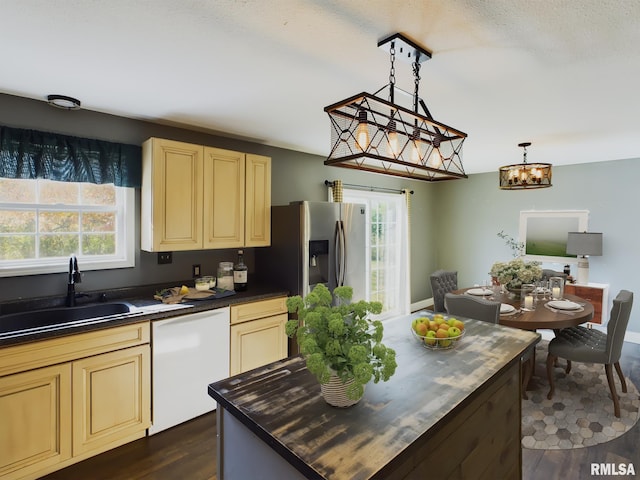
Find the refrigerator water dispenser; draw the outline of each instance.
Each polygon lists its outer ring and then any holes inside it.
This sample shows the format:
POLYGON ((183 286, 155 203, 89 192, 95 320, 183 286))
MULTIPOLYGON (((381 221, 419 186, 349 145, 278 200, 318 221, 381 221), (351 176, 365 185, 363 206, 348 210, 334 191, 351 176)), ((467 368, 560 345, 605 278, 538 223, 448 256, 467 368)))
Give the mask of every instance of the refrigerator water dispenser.
POLYGON ((322 283, 329 287, 329 240, 311 240, 309 243, 309 284, 311 290, 317 283, 322 283))

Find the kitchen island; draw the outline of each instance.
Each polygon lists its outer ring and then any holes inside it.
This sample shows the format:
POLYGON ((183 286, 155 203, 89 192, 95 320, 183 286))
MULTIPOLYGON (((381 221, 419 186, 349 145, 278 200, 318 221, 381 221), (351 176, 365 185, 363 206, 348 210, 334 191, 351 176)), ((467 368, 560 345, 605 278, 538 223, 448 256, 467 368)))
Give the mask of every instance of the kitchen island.
POLYGON ((466 319, 466 333, 454 350, 428 350, 410 332, 411 321, 420 313, 385 321, 384 343, 396 350, 398 367, 395 375, 387 382, 368 384, 363 399, 355 406, 345 409, 331 407, 322 399, 316 379, 306 368, 301 356, 291 357, 231 378, 209 385, 209 395, 218 402, 218 479, 362 479, 447 478, 521 478, 521 402, 520 357, 540 340, 540 334, 466 319))

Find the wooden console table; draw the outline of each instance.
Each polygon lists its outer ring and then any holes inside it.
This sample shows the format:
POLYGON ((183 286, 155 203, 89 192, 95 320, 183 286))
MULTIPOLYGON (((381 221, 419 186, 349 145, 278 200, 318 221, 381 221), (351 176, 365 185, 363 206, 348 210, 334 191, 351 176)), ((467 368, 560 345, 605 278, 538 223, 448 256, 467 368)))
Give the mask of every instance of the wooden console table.
POLYGON ((609 309, 608 303, 609 291, 609 285, 607 284, 592 283, 584 284, 569 284, 567 283, 564 288, 565 293, 583 298, 592 304, 594 309, 593 318, 590 320, 592 323, 603 324, 608 321, 609 309))

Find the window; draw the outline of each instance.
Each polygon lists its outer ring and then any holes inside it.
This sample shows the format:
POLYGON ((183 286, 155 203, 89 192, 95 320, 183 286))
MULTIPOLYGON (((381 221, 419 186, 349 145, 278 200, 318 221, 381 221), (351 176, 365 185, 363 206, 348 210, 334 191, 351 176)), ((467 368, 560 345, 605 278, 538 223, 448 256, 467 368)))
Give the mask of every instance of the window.
POLYGON ((134 265, 134 215, 127 215, 127 207, 132 208, 134 201, 134 189, 106 184, 63 182, 38 179, 33 180, 0 178, 0 276, 26 275, 67 271, 69 255, 76 254, 83 270, 90 270, 129 267, 134 265))
POLYGON ((345 188, 343 195, 344 203, 366 203, 369 214, 367 221, 367 274, 369 281, 367 288, 367 300, 372 301, 380 301, 383 305, 383 309, 380 319, 409 313, 409 306, 408 229, 408 217, 405 195, 374 192, 359 191, 345 188))

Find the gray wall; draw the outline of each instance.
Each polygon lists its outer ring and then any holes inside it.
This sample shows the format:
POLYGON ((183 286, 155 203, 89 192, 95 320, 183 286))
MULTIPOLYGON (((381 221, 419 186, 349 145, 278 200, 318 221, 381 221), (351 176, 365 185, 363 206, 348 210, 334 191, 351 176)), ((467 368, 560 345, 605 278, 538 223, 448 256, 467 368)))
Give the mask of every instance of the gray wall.
MULTIPOLYGON (((54 132, 64 134, 139 145, 150 136, 160 137, 272 156, 272 201, 274 205, 300 200, 327 200, 325 180, 341 179, 346 183, 401 189, 406 188, 415 190, 413 197, 412 258, 412 302, 430 297, 428 274, 436 267, 432 251, 429 225, 433 222, 431 204, 434 187, 426 183, 325 166, 323 157, 267 146, 241 139, 229 138, 208 132, 202 132, 83 110, 72 112, 52 108, 44 102, 0 94, 0 125, 54 132)), ((213 273, 219 261, 236 259, 235 249, 192 252, 174 252, 172 265, 157 265, 156 254, 141 251, 136 247, 136 267, 116 270, 85 272, 79 289, 88 291, 167 282, 170 287, 176 281, 190 279, 192 264, 201 264, 203 274, 213 273)), ((28 277, 0 278, 0 302, 14 299, 66 294, 66 275, 61 273, 28 277)), ((245 249, 245 260, 252 274, 254 269, 254 249, 245 249)), ((135 207, 136 225, 139 225, 140 193, 137 189, 135 207)), ((139 227, 136 231, 136 245, 139 245, 139 227)))
MULTIPOLYGON (((439 236, 435 244, 436 264, 441 268, 457 270, 460 285, 471 285, 485 280, 494 261, 511 259, 511 251, 497 235, 502 229, 517 240, 519 227, 519 214, 521 210, 589 210, 589 231, 603 232, 603 256, 590 258, 589 282, 610 284, 609 302, 623 289, 640 293, 640 277, 636 275, 640 262, 640 252, 637 248, 637 239, 640 235, 640 228, 635 208, 640 204, 637 178, 640 178, 640 162, 636 159, 630 159, 557 167, 553 167, 553 184, 551 188, 528 191, 501 191, 497 186, 497 172, 473 175, 464 183, 452 182, 435 186, 439 206, 436 217, 439 236)), ((640 333, 640 314, 637 305, 633 310, 628 330, 640 333)), ((556 269, 562 269, 562 264, 548 264, 556 269)), ((572 265, 572 274, 576 275, 576 266, 572 265)))

